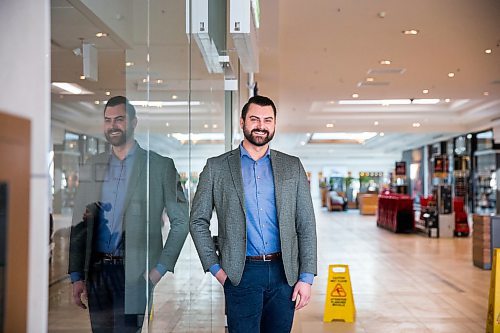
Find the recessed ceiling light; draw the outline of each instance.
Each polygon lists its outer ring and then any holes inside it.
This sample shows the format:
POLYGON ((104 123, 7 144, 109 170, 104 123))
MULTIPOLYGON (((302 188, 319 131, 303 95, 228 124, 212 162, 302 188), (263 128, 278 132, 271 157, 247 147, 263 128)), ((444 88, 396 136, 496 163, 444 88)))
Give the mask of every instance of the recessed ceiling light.
POLYGON ((109 35, 106 33, 102 32, 98 32, 97 34, 96 32, 96 37, 100 38, 102 37, 106 37, 109 35))
POLYGON ((126 62, 125 66, 126 64, 126 68, 127 67, 133 66, 134 64, 134 62, 126 62))
POLYGON ((428 94, 429 92, 429 90, 427 89, 425 89, 421 92, 424 94, 428 94))
POLYGON ((217 124, 213 124, 212 127, 213 128, 215 129, 219 127, 218 126, 217 124))
POLYGON ((487 54, 491 54, 492 52, 492 50, 490 49, 486 49, 485 52, 487 54))
POLYGON ((144 83, 150 82, 149 81, 149 79, 147 78, 145 78, 141 81, 144 83))
POLYGON ((333 123, 330 123, 326 124, 326 127, 329 128, 333 128, 334 126, 334 124, 333 123))
POLYGON ((163 82, 163 80, 161 79, 159 79, 157 80, 156 81, 157 84, 162 84, 163 82))
POLYGON ((417 122, 415 123, 414 123, 411 125, 415 128, 417 128, 421 126, 421 124, 417 122))
POLYGON ((419 30, 413 29, 408 29, 410 30, 406 30, 402 31, 403 34, 408 35, 417 35, 419 32, 419 30))
POLYGON ((384 132, 380 132, 379 135, 380 136, 382 137, 386 134, 384 132))
POLYGON ((353 95, 352 93, 352 98, 358 98, 359 96, 359 94, 355 93, 353 95))
POLYGON ((379 122, 378 121, 374 121, 374 125, 377 126, 379 125, 379 122))
POLYGON ((105 94, 106 96, 110 96, 111 93, 108 91, 106 91, 105 94))
POLYGON ((484 96, 488 96, 489 94, 490 93, 486 91, 484 92, 483 93, 484 96))
POLYGON ((452 100, 448 98, 444 100, 447 104, 448 103, 452 100))
POLYGON ((209 127, 208 124, 204 124, 204 128, 208 128, 209 127))
POLYGON ((81 75, 80 78, 80 80, 84 80, 87 78, 83 75, 81 75))
POLYGON ((372 77, 368 77, 367 79, 366 77, 366 82, 374 82, 374 78, 372 77))
POLYGON ((165 123, 166 127, 169 127, 170 126, 169 122, 167 122, 165 123))
POLYGON ((467 134, 466 138, 467 136, 467 139, 471 139, 472 138, 472 134, 467 134))
POLYGON ((172 95, 172 99, 176 100, 178 97, 177 95, 172 95))
POLYGON ((381 60, 379 63, 382 65, 390 65, 391 63, 391 61, 389 60, 381 60))
POLYGON ((451 72, 449 72, 448 75, 448 77, 453 78, 455 75, 455 73, 451 72))
POLYGON ((93 104, 99 105, 100 103, 101 102, 97 100, 93 102, 95 103, 93 104))

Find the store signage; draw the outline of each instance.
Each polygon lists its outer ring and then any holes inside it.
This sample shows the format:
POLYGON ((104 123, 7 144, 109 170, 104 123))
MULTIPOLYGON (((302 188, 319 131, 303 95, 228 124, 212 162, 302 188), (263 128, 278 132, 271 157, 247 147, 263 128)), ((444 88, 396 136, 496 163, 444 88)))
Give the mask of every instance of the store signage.
POLYGON ((329 265, 329 271, 326 295, 326 297, 323 322, 337 321, 354 322, 355 316, 355 307, 351 285, 348 265, 329 265))
POLYGON ((406 162, 402 161, 398 161, 400 162, 395 162, 395 175, 398 176, 406 176, 406 162))
POLYGON ((446 156, 437 156, 435 157, 434 158, 434 166, 433 164, 434 173, 447 173, 448 171, 449 166, 448 165, 448 160, 446 156))

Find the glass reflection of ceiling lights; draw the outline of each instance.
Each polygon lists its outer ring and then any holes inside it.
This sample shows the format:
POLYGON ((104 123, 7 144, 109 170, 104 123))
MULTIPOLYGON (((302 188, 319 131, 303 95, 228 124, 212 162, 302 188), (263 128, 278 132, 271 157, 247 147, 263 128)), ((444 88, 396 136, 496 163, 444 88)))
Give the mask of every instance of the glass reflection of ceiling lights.
POLYGON ((218 144, 224 142, 224 133, 194 133, 190 134, 182 133, 172 133, 170 136, 181 142, 181 144, 185 144, 189 142, 192 142, 196 144, 211 144, 216 143, 218 144))
POLYGON ((78 95, 91 94, 95 94, 79 85, 74 83, 60 82, 52 82, 51 85, 51 90, 53 93, 64 94, 68 95, 69 94, 78 95))
POLYGON ((310 143, 355 143, 362 144, 378 135, 376 132, 364 132, 352 133, 335 132, 331 133, 313 133, 310 140, 310 143))

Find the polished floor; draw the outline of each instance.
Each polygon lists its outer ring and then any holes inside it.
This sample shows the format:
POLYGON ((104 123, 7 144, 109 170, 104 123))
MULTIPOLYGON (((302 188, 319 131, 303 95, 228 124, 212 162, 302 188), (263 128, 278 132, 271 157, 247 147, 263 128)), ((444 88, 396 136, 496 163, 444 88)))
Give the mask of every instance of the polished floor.
MULTIPOLYGON (((306 308, 296 313, 293 329, 293 333, 339 332, 374 333, 403 332, 426 333, 430 332, 463 333, 485 332, 490 271, 480 269, 472 265, 472 238, 437 239, 415 234, 395 234, 376 227, 375 216, 362 216, 355 210, 344 212, 328 212, 324 209, 316 208, 319 258, 318 266, 319 271, 314 283, 312 301, 306 308), (328 264, 347 264, 349 267, 356 309, 356 319, 354 323, 322 323, 328 268, 328 264)), ((222 287, 208 274, 203 273, 190 239, 186 244, 176 268, 175 275, 166 276, 155 289, 153 320, 144 326, 143 332, 225 332, 222 287)), ((51 265, 49 313, 49 332, 90 332, 88 314, 71 303, 70 282, 65 274, 67 257, 67 217, 56 216, 56 244, 51 265)))

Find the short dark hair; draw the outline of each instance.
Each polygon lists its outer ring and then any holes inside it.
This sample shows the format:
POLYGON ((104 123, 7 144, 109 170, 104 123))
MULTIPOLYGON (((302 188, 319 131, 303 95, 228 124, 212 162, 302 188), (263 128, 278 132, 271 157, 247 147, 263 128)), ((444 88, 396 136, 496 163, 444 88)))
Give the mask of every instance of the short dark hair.
POLYGON ((271 106, 273 110, 275 119, 276 117, 276 107, 274 103, 270 98, 263 96, 256 95, 256 96, 251 97, 243 107, 242 109, 241 118, 244 120, 246 117, 250 104, 255 104, 261 106, 271 106))
POLYGON ((108 100, 104 109, 104 114, 108 107, 111 107, 119 105, 125 105, 126 112, 127 114, 127 118, 131 120, 136 118, 136 112, 135 108, 129 101, 126 97, 122 96, 114 96, 108 100))

